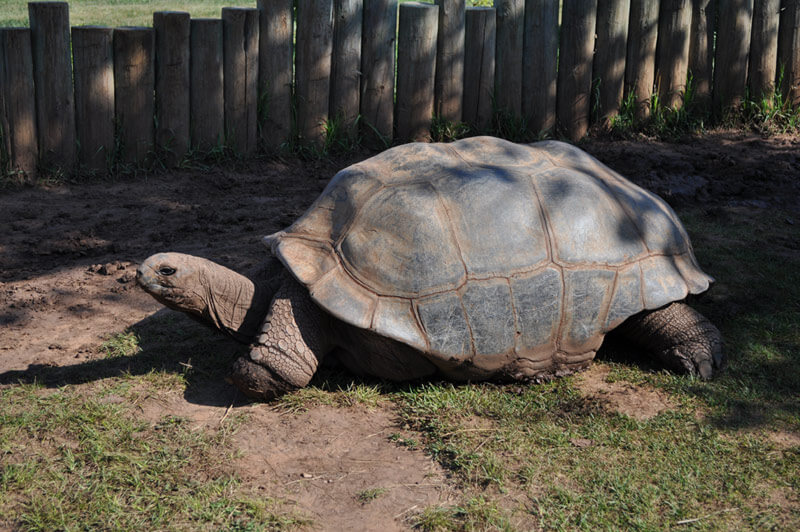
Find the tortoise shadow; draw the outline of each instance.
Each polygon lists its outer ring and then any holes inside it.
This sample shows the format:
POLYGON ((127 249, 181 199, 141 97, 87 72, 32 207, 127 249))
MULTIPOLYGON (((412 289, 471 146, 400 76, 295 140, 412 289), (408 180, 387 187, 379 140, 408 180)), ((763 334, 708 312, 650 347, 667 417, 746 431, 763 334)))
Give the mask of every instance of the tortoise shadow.
POLYGON ((50 388, 81 384, 128 375, 137 376, 160 372, 182 375, 186 383, 184 398, 190 403, 208 406, 224 406, 246 404, 251 402, 231 385, 223 383, 234 359, 246 352, 247 347, 204 326, 175 311, 164 308, 129 327, 126 332, 134 333, 138 344, 138 351, 135 355, 100 358, 65 366, 30 364, 26 370, 12 370, 0 373, 0 385, 19 384, 35 384, 50 388))

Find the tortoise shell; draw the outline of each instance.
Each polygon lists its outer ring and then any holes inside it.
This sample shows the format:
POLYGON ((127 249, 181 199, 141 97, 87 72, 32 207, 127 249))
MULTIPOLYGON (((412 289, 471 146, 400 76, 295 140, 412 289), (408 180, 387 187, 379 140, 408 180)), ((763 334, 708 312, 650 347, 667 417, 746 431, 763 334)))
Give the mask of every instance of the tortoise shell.
POLYGON ((405 144, 340 171, 306 213, 285 230, 266 237, 265 242, 308 291, 315 302, 332 315, 348 323, 410 345, 436 360, 457 365, 468 361, 487 370, 524 359, 528 373, 558 365, 568 367, 589 362, 602 341, 604 334, 643 309, 654 309, 706 290, 713 280, 699 269, 686 233, 672 209, 658 197, 638 187, 576 147, 553 140, 520 146, 497 138, 477 137, 446 144, 405 144))

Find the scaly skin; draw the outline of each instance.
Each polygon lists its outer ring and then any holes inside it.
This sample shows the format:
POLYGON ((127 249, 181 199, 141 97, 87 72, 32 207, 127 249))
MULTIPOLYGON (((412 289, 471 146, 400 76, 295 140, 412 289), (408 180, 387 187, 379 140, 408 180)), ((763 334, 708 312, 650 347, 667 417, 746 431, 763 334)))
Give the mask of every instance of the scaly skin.
POLYGON ((642 312, 626 320, 616 331, 619 335, 652 353, 670 369, 680 373, 687 373, 709 379, 725 365, 722 337, 718 329, 704 316, 684 303, 676 302, 656 310, 642 312))
POLYGON ((325 354, 332 348, 329 319, 312 301, 307 290, 285 271, 282 275, 283 281, 274 297, 269 311, 248 357, 241 357, 234 366, 232 380, 246 395, 266 401, 290 390, 306 386, 315 373, 325 354))

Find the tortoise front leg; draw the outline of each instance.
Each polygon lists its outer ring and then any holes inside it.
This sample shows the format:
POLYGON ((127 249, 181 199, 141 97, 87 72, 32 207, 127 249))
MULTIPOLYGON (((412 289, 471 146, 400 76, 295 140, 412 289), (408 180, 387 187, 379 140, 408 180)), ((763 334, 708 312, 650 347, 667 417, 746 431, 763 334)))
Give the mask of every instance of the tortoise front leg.
POLYGON ((268 400, 308 384, 324 356, 332 347, 330 340, 328 318, 311 299, 306 289, 286 272, 283 282, 274 297, 257 339, 248 356, 240 357, 233 365, 232 381, 245 395, 262 400, 268 400))
POLYGON ((697 375, 705 379, 709 379, 724 366, 725 361, 722 338, 718 329, 704 316, 684 303, 677 302, 656 310, 642 312, 626 320, 617 330, 621 336, 652 353, 670 369, 682 373, 697 375))

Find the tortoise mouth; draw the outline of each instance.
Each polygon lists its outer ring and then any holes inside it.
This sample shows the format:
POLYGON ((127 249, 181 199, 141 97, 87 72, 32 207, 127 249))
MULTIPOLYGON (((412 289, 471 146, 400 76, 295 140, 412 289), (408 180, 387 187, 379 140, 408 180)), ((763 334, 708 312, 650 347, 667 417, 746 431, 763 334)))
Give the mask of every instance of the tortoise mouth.
POLYGON ((136 281, 139 286, 147 292, 153 295, 161 295, 164 289, 164 287, 159 284, 157 279, 150 268, 143 264, 137 268, 136 277, 136 281))

